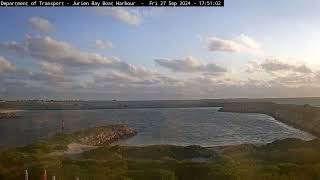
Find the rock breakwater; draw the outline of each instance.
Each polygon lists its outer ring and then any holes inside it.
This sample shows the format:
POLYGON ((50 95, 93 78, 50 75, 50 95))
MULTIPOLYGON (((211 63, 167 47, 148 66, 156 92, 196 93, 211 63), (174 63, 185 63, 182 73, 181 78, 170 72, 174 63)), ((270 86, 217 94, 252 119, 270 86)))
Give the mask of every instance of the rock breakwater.
POLYGON ((16 113, 12 112, 0 112, 0 119, 15 118, 19 117, 16 113))
POLYGON ((88 129, 90 130, 86 130, 86 132, 80 132, 79 143, 84 145, 95 146, 101 146, 108 145, 116 141, 134 136, 138 133, 134 130, 135 129, 130 128, 126 125, 111 125, 109 128, 99 127, 94 128, 94 130, 88 129))
POLYGON ((250 113, 260 113, 268 115, 273 117, 277 120, 297 128, 311 133, 316 136, 320 136, 320 107, 315 107, 308 105, 303 105, 281 104, 277 104, 269 102, 246 102, 244 103, 229 103, 224 105, 219 111, 224 112, 250 113))

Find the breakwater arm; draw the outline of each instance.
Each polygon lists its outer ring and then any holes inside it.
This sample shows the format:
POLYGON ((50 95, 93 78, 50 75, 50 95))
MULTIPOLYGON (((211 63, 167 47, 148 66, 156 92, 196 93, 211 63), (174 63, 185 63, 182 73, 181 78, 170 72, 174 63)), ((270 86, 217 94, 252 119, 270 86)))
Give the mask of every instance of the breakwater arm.
POLYGON ((223 107, 219 110, 222 112, 226 112, 249 113, 260 113, 268 115, 273 117, 277 120, 297 128, 311 133, 316 136, 320 137, 320 107, 315 107, 308 105, 301 105, 283 104, 279 104, 268 102, 244 102, 246 103, 238 102, 233 103, 225 103, 223 107))

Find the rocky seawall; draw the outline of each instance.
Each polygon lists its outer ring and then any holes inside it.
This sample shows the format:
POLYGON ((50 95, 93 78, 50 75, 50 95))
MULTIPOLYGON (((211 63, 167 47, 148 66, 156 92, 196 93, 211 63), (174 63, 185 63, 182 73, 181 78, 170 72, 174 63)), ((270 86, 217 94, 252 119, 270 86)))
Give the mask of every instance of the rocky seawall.
POLYGON ((15 118, 19 117, 16 113, 12 112, 0 112, 0 119, 2 119, 15 118))
POLYGON ((247 102, 243 103, 227 103, 218 111, 225 112, 250 113, 260 113, 268 115, 273 117, 277 120, 292 126, 299 129, 303 130, 312 134, 319 137, 320 135, 320 107, 315 107, 308 105, 297 105, 281 104, 277 104, 269 102, 247 102))
POLYGON ((108 128, 102 127, 98 127, 91 129, 90 129, 76 133, 76 136, 78 136, 78 143, 85 145, 94 146, 101 146, 108 145, 114 142, 119 140, 128 138, 136 135, 138 133, 134 129, 130 128, 126 125, 110 125, 112 126, 108 126, 108 128))

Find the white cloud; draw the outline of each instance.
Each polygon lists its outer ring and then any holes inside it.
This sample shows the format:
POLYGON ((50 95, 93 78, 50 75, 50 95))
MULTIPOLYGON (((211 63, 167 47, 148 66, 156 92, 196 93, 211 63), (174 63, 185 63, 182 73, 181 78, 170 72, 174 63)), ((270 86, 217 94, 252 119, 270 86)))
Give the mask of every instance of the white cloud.
POLYGON ((111 71, 106 73, 100 74, 98 74, 94 76, 94 84, 98 85, 102 85, 104 86, 107 84, 117 85, 122 84, 123 86, 138 85, 147 85, 147 86, 156 84, 161 83, 162 80, 156 75, 150 76, 152 77, 146 76, 132 76, 128 74, 123 73, 119 72, 111 71))
POLYGON ((271 81, 269 82, 276 83, 286 86, 292 86, 297 87, 305 85, 309 85, 315 83, 316 78, 315 80, 314 76, 307 76, 295 73, 290 73, 290 74, 282 76, 279 76, 274 79, 271 81))
POLYGON ((135 81, 136 79, 135 77, 129 76, 125 74, 117 72, 112 71, 107 73, 101 74, 96 74, 95 77, 95 83, 105 83, 123 82, 125 83, 135 81))
POLYGON ((243 45, 244 46, 245 46, 250 49, 254 49, 259 50, 261 47, 259 43, 257 41, 250 37, 244 34, 241 34, 238 38, 239 43, 243 45))
POLYGON ((113 48, 113 44, 109 41, 106 41, 98 39, 99 40, 95 40, 95 45, 94 43, 95 48, 100 49, 108 49, 113 48))
POLYGON ((10 71, 15 69, 15 67, 12 63, 11 65, 11 62, 4 57, 2 56, 0 56, 0 74, 3 73, 10 71))
POLYGON ((235 52, 240 52, 241 47, 240 46, 239 44, 231 40, 227 40, 216 37, 208 37, 207 39, 208 45, 208 49, 211 51, 218 51, 235 52))
POLYGON ((67 42, 59 41, 48 36, 43 37, 39 36, 37 37, 27 37, 23 42, 19 43, 0 43, 0 49, 12 51, 19 54, 26 55, 30 56, 40 61, 45 61, 49 62, 65 64, 70 65, 116 65, 119 63, 121 63, 119 59, 115 57, 108 57, 98 54, 94 53, 84 52, 76 48, 67 42))
POLYGON ((263 72, 268 73, 272 75, 281 75, 291 73, 308 74, 312 74, 313 70, 305 64, 301 63, 297 63, 289 62, 288 60, 277 58, 267 58, 262 61, 263 62, 253 61, 249 61, 247 65, 245 66, 247 67, 246 72, 251 73, 259 72, 263 72))
POLYGON ((268 58, 269 59, 265 59, 265 61, 260 64, 262 68, 263 69, 268 72, 278 72, 289 71, 299 73, 312 73, 312 70, 304 64, 295 64, 287 63, 278 59, 268 58))
POLYGON ((46 19, 41 17, 38 17, 34 16, 36 17, 31 17, 29 20, 29 24, 30 24, 32 28, 41 32, 47 33, 53 31, 54 27, 49 20, 46 19))
POLYGON ((99 8, 95 8, 95 10, 99 15, 112 17, 114 19, 123 22, 127 24, 136 26, 141 24, 147 17, 156 16, 162 13, 166 9, 164 8, 159 8, 161 7, 153 8, 154 7, 146 8, 142 8, 124 7, 97 7, 99 8))
POLYGON ((27 51, 24 46, 21 46, 21 44, 14 41, 11 42, 1 43, 0 44, 0 50, 5 51, 10 51, 16 53, 20 55, 25 55, 27 51))
POLYGON ((213 98, 236 97, 256 97, 299 96, 303 95, 307 92, 313 93, 312 95, 316 95, 316 90, 320 90, 319 86, 311 76, 305 76, 302 74, 292 74, 288 76, 275 77, 273 80, 257 79, 247 79, 249 80, 234 79, 229 76, 213 76, 205 74, 187 78, 185 77, 180 79, 173 76, 158 74, 144 75, 133 70, 135 76, 128 73, 115 70, 102 71, 94 73, 92 77, 89 73, 82 74, 80 82, 78 76, 66 76, 61 72, 61 67, 54 64, 46 64, 41 68, 41 72, 31 72, 20 69, 7 73, 7 76, 0 76, 0 86, 3 87, 3 92, 0 92, 0 97, 20 97, 24 98, 28 97, 45 98, 75 98, 100 99, 116 99, 120 98, 137 99, 171 99, 213 98))
MULTIPOLYGON (((114 72, 113 76, 116 77, 115 74, 133 78, 137 81, 147 80, 143 77, 153 78, 152 77, 157 75, 157 72, 141 66, 136 66, 125 62, 115 57, 108 57, 100 54, 83 51, 66 42, 56 40, 48 36, 44 37, 39 36, 37 37, 28 37, 23 41, 19 43, 16 42, 12 43, 0 43, 0 49, 7 52, 12 52, 18 55, 21 55, 32 58, 36 63, 40 65, 40 69, 43 76, 42 81, 46 76, 46 79, 51 81, 55 80, 64 82, 65 80, 61 79, 60 76, 64 76, 66 80, 75 79, 79 76, 90 79, 95 72, 114 72)), ((76 83, 81 83, 79 79, 76 83)), ((108 80, 115 79, 117 78, 111 78, 108 80)), ((32 77, 31 79, 36 79, 32 77)))
POLYGON ((200 61, 190 56, 191 57, 185 57, 187 58, 181 60, 173 59, 155 59, 155 62, 161 66, 162 66, 171 70, 174 72, 186 72, 184 73, 198 72, 214 74, 218 73, 222 73, 226 72, 226 69, 215 64, 204 64, 200 61))
POLYGON ((255 61, 251 60, 245 65, 246 70, 245 68, 246 73, 254 73, 258 71, 261 71, 261 67, 259 63, 255 61))
POLYGON ((309 85, 316 86, 320 85, 317 79, 317 75, 314 70, 309 67, 305 64, 301 64, 290 62, 287 60, 275 58, 266 58, 261 62, 251 61, 247 64, 247 68, 246 72, 252 77, 256 77, 256 81, 265 82, 271 86, 280 85, 284 87, 300 87, 309 85), (251 74, 254 73, 254 76, 251 74))
POLYGON ((65 72, 64 66, 61 64, 55 63, 45 62, 41 62, 40 65, 42 71, 47 73, 48 74, 64 74, 65 72))
POLYGON ((137 11, 131 8, 115 7, 98 7, 100 8, 96 8, 97 12, 102 15, 110 16, 115 19, 126 23, 132 25, 139 25, 141 21, 141 19, 143 15, 137 11))
MULTIPOLYGON (((116 58, 80 50, 72 44, 49 37, 27 37, 21 42, 0 43, 0 49, 7 53, 12 52, 18 55, 22 55, 32 60, 29 69, 17 67, 4 57, 0 57, 0 98, 15 97, 27 98, 32 97, 59 98, 71 98, 104 99, 171 99, 179 99, 224 97, 299 96, 309 93, 313 95, 319 95, 315 91, 320 89, 320 73, 316 74, 315 70, 304 64, 294 63, 287 60, 275 58, 268 58, 261 61, 251 61, 248 66, 250 68, 247 79, 232 73, 228 72, 225 68, 212 63, 205 63, 193 57, 188 57, 181 59, 155 59, 157 64, 174 72, 190 74, 178 74, 172 73, 162 74, 155 69, 134 65, 116 58), (258 76, 252 73, 258 72, 264 75, 258 76)), ((250 47, 259 47, 244 36, 242 36, 243 46, 250 47)))
POLYGON ((236 39, 225 39, 213 36, 210 36, 206 38, 207 47, 209 51, 216 52, 236 52, 247 53, 257 55, 263 54, 263 52, 259 43, 252 38, 244 34, 239 35, 241 36, 234 38, 236 39))

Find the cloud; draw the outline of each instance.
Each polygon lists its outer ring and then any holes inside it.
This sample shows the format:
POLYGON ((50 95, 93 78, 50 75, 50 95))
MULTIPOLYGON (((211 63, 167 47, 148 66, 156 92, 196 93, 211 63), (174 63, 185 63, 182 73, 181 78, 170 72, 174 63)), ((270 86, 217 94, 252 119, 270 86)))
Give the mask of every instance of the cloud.
POLYGON ((135 81, 136 79, 135 77, 129 76, 128 75, 116 72, 108 72, 110 73, 100 74, 95 75, 94 79, 95 83, 106 83, 106 82, 110 83, 117 82, 126 83, 135 81))
POLYGON ((261 48, 260 45, 257 41, 250 37, 244 34, 242 34, 236 39, 238 39, 238 43, 240 43, 242 47, 243 46, 244 46, 250 49, 260 50, 259 49, 261 48))
POLYGON ((155 62, 159 65, 169 69, 173 71, 174 72, 182 72, 189 73, 198 72, 214 74, 227 72, 226 71, 226 69, 215 64, 204 64, 200 61, 192 57, 185 57, 187 58, 181 60, 173 59, 155 59, 155 62))
POLYGON ((244 34, 242 34, 234 39, 225 39, 213 36, 209 37, 206 38, 207 47, 209 51, 216 52, 237 52, 253 54, 257 55, 262 54, 263 54, 263 51, 262 51, 259 43, 252 38, 244 34))
POLYGON ((251 60, 245 65, 246 70, 245 68, 245 72, 248 73, 254 73, 260 71, 262 71, 262 69, 259 63, 255 61, 251 60))
POLYGON ((299 64, 291 62, 287 60, 275 58, 267 58, 261 62, 253 61, 249 61, 246 71, 251 77, 257 77, 256 80, 258 81, 265 82, 271 86, 280 85, 284 87, 300 87, 310 85, 314 86, 318 86, 319 82, 316 73, 309 67, 305 64, 299 64), (256 73, 254 76, 250 75, 251 73, 256 73))
MULTIPOLYGON (((261 61, 253 61, 249 62, 248 78, 244 75, 233 74, 222 67, 213 63, 204 63, 193 57, 188 57, 181 59, 156 59, 155 63, 174 72, 188 74, 162 73, 156 69, 131 64, 117 58, 81 50, 70 43, 47 36, 40 36, 32 37, 28 36, 20 42, 0 43, 0 48, 6 54, 10 52, 19 57, 15 60, 26 60, 26 63, 20 63, 15 65, 9 60, 4 57, 0 56, 0 98, 23 98, 42 98, 69 99, 74 98, 99 99, 182 99, 235 97, 302 96, 308 93, 312 95, 320 95, 315 91, 320 90, 320 73, 314 73, 315 70, 304 64, 299 64, 279 58, 268 58, 261 61), (259 76, 251 73, 260 72, 259 76), (23 66, 27 63, 30 67, 23 66)), ((243 46, 255 47, 255 44, 243 36, 243 46)))
POLYGON ((108 57, 100 54, 87 52, 80 50, 68 43, 61 41, 59 41, 47 36, 47 37, 28 38, 26 43, 24 43, 27 47, 29 55, 37 60, 61 64, 64 66, 68 66, 68 68, 81 68, 88 70, 92 69, 94 70, 98 69, 107 70, 113 70, 133 76, 151 76, 156 72, 142 66, 138 66, 131 64, 125 62, 116 57, 108 57))
POLYGON ((34 16, 36 17, 32 17, 29 19, 29 23, 32 28, 41 32, 48 33, 54 30, 54 27, 49 20, 46 19, 41 17, 38 17, 34 16))
POLYGON ((209 37, 207 38, 208 46, 209 51, 218 51, 235 52, 240 52, 241 47, 240 46, 239 44, 231 40, 227 40, 216 37, 209 37))
POLYGON ((269 59, 271 58, 267 59, 262 63, 261 64, 262 69, 263 69, 268 72, 272 72, 289 71, 299 73, 312 73, 312 70, 304 64, 296 65, 297 64, 292 64, 284 62, 278 59, 269 59))
POLYGON ((6 57, 0 56, 0 74, 3 73, 11 71, 15 69, 15 66, 9 62, 10 61, 5 58, 6 57))
POLYGON ((48 74, 61 74, 65 73, 65 69, 63 65, 56 63, 45 62, 41 62, 40 65, 40 67, 42 71, 47 73, 48 74))
POLYGON ((22 55, 26 54, 27 51, 24 46, 20 46, 22 45, 14 41, 11 42, 1 43, 0 44, 0 50, 3 51, 9 51, 19 54, 17 55, 22 55))
POLYGON ((261 62, 253 61, 249 61, 247 65, 245 66, 247 67, 246 72, 251 73, 259 72, 263 72, 268 73, 272 75, 281 75, 291 73, 308 74, 312 74, 313 70, 305 64, 299 64, 290 62, 286 62, 289 60, 287 60, 276 58, 266 58, 261 62))
POLYGON ((131 8, 115 7, 98 7, 100 8, 96 8, 96 10, 99 14, 107 16, 110 16, 115 19, 121 21, 130 25, 138 25, 141 23, 141 19, 143 15, 137 11, 131 8))
POLYGON ((43 37, 39 36, 37 37, 27 37, 23 42, 19 43, 13 42, 15 43, 0 43, 0 49, 14 52, 18 54, 21 54, 25 56, 29 56, 37 60, 42 61, 65 64, 74 65, 110 65, 120 63, 120 59, 113 57, 108 57, 98 54, 94 53, 84 52, 76 48, 67 42, 59 41, 48 36, 43 37))
POLYGON ((157 76, 151 77, 131 76, 127 74, 116 72, 110 72, 103 74, 99 74, 95 76, 94 77, 94 84, 99 84, 105 86, 106 84, 110 85, 116 85, 116 86, 120 84, 123 86, 138 85, 148 85, 146 86, 154 85, 160 83, 161 83, 161 81, 157 76))
POLYGON ((95 45, 94 43, 95 48, 100 49, 108 49, 113 48, 113 44, 109 41, 106 41, 98 39, 99 40, 95 40, 95 45))
POLYGON ((94 9, 96 13, 102 16, 107 16, 112 18, 116 20, 130 25, 137 26, 141 24, 147 17, 157 16, 160 14, 162 14, 165 9, 160 7, 155 8, 151 7, 147 8, 142 8, 124 7, 99 7, 94 9))
POLYGON ((66 76, 61 72, 61 67, 53 64, 44 64, 40 72, 30 72, 30 70, 17 68, 0 76, 0 97, 11 98, 53 98, 58 99, 69 98, 81 99, 85 96, 85 99, 168 99, 187 99, 237 97, 256 97, 299 96, 304 95, 307 91, 311 95, 316 95, 315 90, 320 90, 319 85, 314 82, 314 79, 305 76, 297 74, 290 76, 277 77, 271 80, 261 79, 254 79, 242 80, 236 79, 226 76, 212 76, 205 74, 197 76, 178 78, 174 76, 164 75, 155 73, 149 76, 137 71, 132 70, 133 75, 115 70, 101 71, 97 72, 92 76, 86 72, 83 76, 66 76))
MULTIPOLYGON (((100 54, 83 51, 66 42, 57 40, 47 36, 44 37, 40 36, 36 37, 28 37, 23 41, 19 43, 15 42, 7 43, 0 43, 0 49, 6 53, 11 52, 15 54, 33 59, 35 63, 39 65, 40 69, 39 68, 41 74, 38 79, 29 74, 25 74, 25 77, 28 77, 28 80, 37 81, 41 81, 42 84, 50 84, 43 81, 47 81, 51 83, 55 80, 55 84, 59 83, 64 85, 68 84, 71 86, 82 83, 80 77, 84 79, 92 79, 94 74, 98 72, 114 72, 113 77, 108 80, 112 81, 119 79, 118 83, 122 82, 118 76, 116 79, 116 75, 120 76, 121 75, 125 77, 134 78, 136 82, 146 81, 145 77, 152 77, 157 75, 157 72, 142 66, 138 66, 127 63, 115 57, 108 57, 100 54)), ((10 74, 10 78, 18 76, 10 74)))
POLYGON ((157 75, 157 71, 156 70, 152 70, 147 68, 143 66, 137 66, 132 64, 128 64, 128 63, 123 62, 118 64, 122 65, 117 68, 123 71, 121 72, 124 72, 128 74, 128 75, 142 77, 149 76, 149 77, 153 75, 157 75))
POLYGON ((63 84, 67 82, 70 83, 73 81, 71 77, 67 76, 62 73, 57 73, 48 71, 44 71, 42 68, 40 71, 31 71, 31 69, 24 68, 14 66, 10 71, 7 71, 1 74, 0 79, 0 81, 14 83, 12 82, 17 82, 29 85, 30 86, 35 86, 33 85, 40 86, 44 86, 58 89, 63 84))
POLYGON ((54 68, 52 67, 48 67, 54 65, 56 70, 61 68, 61 66, 66 66, 69 68, 80 68, 84 67, 88 69, 93 68, 104 68, 116 70, 121 71, 127 73, 131 75, 143 76, 151 74, 155 72, 141 66, 139 67, 125 62, 116 57, 108 57, 100 54, 83 51, 66 42, 57 40, 52 38, 48 36, 43 37, 39 36, 37 37, 28 37, 23 41, 19 43, 0 43, 0 50, 9 52, 13 52, 19 55, 28 56, 40 62, 44 68, 54 68))
POLYGON ((315 80, 313 76, 307 76, 299 74, 291 73, 291 74, 283 76, 276 77, 276 78, 269 82, 270 83, 277 83, 286 86, 292 86, 297 87, 305 85, 312 84, 316 81, 313 80, 315 80))

